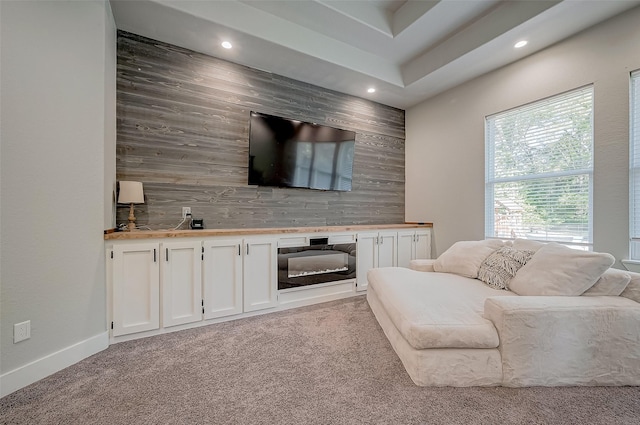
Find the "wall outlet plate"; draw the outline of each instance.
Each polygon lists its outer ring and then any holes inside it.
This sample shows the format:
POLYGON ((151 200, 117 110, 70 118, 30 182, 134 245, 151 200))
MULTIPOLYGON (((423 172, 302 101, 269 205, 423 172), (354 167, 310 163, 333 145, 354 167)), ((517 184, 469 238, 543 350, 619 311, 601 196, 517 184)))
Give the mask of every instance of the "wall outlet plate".
POLYGON ((182 207, 182 218, 186 218, 186 216, 191 214, 191 208, 189 207, 182 207))
POLYGON ((14 325, 14 344, 30 338, 30 321, 27 321, 15 324, 14 325))

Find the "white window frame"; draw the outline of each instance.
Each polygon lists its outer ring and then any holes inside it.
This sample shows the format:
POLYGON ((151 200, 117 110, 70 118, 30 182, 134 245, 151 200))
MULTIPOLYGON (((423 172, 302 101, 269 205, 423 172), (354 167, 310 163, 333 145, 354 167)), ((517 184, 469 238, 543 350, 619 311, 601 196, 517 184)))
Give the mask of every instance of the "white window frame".
POLYGON ((629 258, 632 260, 640 260, 640 207, 635 207, 636 201, 640 201, 640 199, 636 199, 636 188, 640 191, 640 187, 637 188, 634 176, 636 173, 640 173, 640 157, 636 158, 636 154, 640 155, 640 69, 630 73, 629 112, 629 162, 630 166, 629 175, 629 233, 630 237, 629 252, 629 258), (639 222, 637 226, 635 222, 639 222))
POLYGON ((513 239, 508 237, 495 235, 495 201, 494 188, 496 184, 543 178, 548 178, 568 176, 587 175, 589 180, 588 187, 588 240, 584 242, 557 240, 549 237, 537 239, 542 242, 558 242, 578 249, 591 250, 593 246, 593 169, 594 157, 593 134, 593 116, 594 112, 593 103, 594 94, 592 84, 543 99, 505 111, 485 117, 485 238, 513 239), (549 172, 538 174, 521 175, 512 177, 495 178, 495 157, 493 141, 490 132, 490 120, 521 110, 523 111, 552 102, 560 97, 565 97, 585 90, 590 90, 592 102, 591 115, 591 157, 590 166, 586 168, 555 172, 549 172))

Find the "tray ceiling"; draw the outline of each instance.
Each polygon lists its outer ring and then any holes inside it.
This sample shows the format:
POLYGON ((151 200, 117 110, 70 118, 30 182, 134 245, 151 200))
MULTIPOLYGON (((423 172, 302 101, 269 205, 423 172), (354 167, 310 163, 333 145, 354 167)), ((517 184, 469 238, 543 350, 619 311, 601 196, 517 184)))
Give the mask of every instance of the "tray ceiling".
POLYGON ((640 0, 574 0, 554 1, 446 0, 435 1, 411 0, 312 0, 286 1, 256 0, 181 1, 170 0, 110 0, 117 28, 251 67, 403 109, 407 108, 459 84, 522 58, 640 4, 640 0), (518 40, 527 40, 528 44, 519 50, 513 47, 518 40), (231 41, 233 49, 225 49, 220 45, 223 40, 231 41), (369 87, 375 87, 375 93, 366 93, 369 87))

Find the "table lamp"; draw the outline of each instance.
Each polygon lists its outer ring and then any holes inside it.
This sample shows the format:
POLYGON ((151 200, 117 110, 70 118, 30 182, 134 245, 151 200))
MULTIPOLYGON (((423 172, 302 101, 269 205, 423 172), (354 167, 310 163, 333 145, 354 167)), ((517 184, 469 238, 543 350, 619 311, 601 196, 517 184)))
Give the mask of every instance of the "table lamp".
POLYGON ((128 231, 136 230, 134 210, 134 204, 139 204, 144 203, 144 199, 143 186, 141 182, 129 181, 119 181, 119 189, 118 203, 125 204, 130 204, 130 209, 128 219, 128 231))

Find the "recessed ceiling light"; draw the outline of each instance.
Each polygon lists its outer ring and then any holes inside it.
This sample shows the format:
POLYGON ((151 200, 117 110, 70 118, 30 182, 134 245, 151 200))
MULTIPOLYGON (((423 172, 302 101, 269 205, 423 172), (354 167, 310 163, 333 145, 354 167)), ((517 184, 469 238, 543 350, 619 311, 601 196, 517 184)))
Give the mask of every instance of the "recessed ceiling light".
POLYGON ((528 41, 524 40, 520 40, 522 41, 518 41, 514 46, 516 48, 521 48, 528 44, 528 41))
POLYGON ((375 88, 371 87, 367 89, 367 92, 369 93, 373 93, 377 90, 375 88))
POLYGON ((232 44, 228 41, 223 41, 221 44, 222 47, 226 49, 230 49, 232 48, 232 44))

